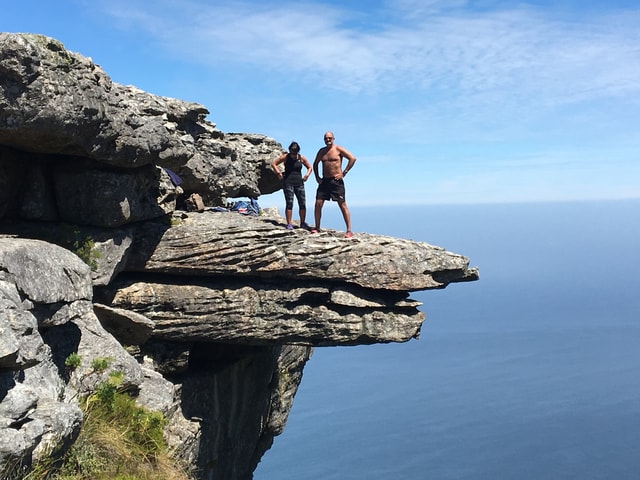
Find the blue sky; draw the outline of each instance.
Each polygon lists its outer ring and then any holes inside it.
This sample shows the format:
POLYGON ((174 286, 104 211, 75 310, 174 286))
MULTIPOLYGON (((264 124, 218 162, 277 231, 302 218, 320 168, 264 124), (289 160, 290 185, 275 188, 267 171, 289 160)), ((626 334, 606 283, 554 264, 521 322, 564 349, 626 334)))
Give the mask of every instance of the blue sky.
MULTIPOLYGON (((3 5, 0 26, 1 31, 41 33, 59 39, 66 48, 92 58, 117 82, 134 85, 152 93, 201 103, 210 110, 209 119, 225 132, 248 132, 266 134, 286 146, 294 139, 302 145, 302 153, 312 162, 326 130, 334 131, 337 142, 358 157, 358 162, 346 180, 349 205, 478 203, 640 198, 640 6, 634 1, 512 1, 416 0, 323 1, 92 0, 60 1, 24 0, 3 5)), ((261 201, 276 205, 283 203, 280 192, 261 201)), ((311 177, 306 196, 313 197, 315 183, 311 177)))

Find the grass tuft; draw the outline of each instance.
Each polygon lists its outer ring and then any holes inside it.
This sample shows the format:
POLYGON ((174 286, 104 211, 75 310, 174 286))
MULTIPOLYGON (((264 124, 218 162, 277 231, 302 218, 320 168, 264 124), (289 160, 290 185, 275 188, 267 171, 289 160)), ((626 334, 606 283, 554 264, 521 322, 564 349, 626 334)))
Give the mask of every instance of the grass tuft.
POLYGON ((127 394, 118 392, 115 384, 108 381, 100 384, 93 394, 81 400, 80 405, 84 414, 84 423, 78 438, 62 459, 47 461, 35 466, 23 479, 30 480, 188 480, 192 478, 170 458, 163 436, 163 430, 166 424, 164 416, 159 412, 150 411, 136 405, 134 399, 127 394))
MULTIPOLYGON (((70 449, 61 457, 53 454, 33 465, 29 465, 18 459, 0 467, 0 477, 5 480, 190 480, 190 476, 171 459, 163 436, 166 420, 162 414, 139 407, 129 394, 117 391, 123 380, 123 372, 111 371, 108 376, 108 380, 98 384, 93 392, 80 400, 84 421, 78 437, 70 449)), ((113 359, 106 357, 99 357, 92 360, 90 373, 100 373, 108 369, 113 359)), ((65 366, 72 370, 79 367, 83 361, 77 353, 72 353, 65 361, 65 366)), ((59 450, 53 447, 52 452, 59 450)))

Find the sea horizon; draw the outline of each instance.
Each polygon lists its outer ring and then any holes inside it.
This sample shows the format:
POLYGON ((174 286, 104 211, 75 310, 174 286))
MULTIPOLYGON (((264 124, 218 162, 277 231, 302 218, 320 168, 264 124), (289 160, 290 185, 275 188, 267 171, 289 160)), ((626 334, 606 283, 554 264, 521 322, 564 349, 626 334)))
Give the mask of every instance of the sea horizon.
MULTIPOLYGON (((355 347, 317 348, 307 365, 285 429, 265 454, 255 473, 256 480, 297 479, 511 479, 634 479, 640 477, 640 457, 636 452, 640 439, 640 389, 635 384, 640 363, 640 279, 635 271, 640 262, 638 200, 551 203, 351 208, 354 232, 364 231, 430 243, 466 256, 481 271, 478 282, 451 284, 443 290, 412 292, 426 315, 420 338, 406 343, 355 347)), ((337 204, 325 203, 327 228, 342 229, 337 204)))

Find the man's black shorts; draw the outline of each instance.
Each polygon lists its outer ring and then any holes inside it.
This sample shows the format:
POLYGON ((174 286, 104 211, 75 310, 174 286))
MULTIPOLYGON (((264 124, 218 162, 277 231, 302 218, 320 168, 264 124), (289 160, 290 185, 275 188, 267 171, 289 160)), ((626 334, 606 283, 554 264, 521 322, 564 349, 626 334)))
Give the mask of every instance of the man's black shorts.
POLYGON ((317 189, 316 199, 325 200, 332 200, 340 203, 341 202, 345 201, 345 187, 343 179, 337 180, 330 178, 323 178, 317 189))

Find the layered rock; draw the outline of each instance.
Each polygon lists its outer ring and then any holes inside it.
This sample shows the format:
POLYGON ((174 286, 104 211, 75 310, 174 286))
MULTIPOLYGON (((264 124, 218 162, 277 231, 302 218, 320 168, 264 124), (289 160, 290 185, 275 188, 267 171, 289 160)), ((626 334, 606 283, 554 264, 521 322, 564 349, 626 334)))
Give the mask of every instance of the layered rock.
POLYGON ((218 209, 230 197, 257 197, 280 187, 268 164, 282 152, 282 146, 264 135, 223 133, 205 118, 209 112, 201 105, 160 97, 115 83, 90 59, 68 51, 57 41, 43 36, 0 34, 0 461, 6 475, 43 457, 66 450, 73 442, 83 419, 76 402, 114 370, 123 374, 123 388, 135 395, 139 404, 164 413, 168 420, 166 436, 176 459, 189 466, 195 478, 249 479, 262 454, 284 427, 290 407, 313 347, 407 341, 418 336, 424 315, 409 295, 412 291, 447 287, 448 283, 475 280, 479 276, 464 257, 425 243, 362 233, 347 241, 330 230, 314 235, 304 230, 286 231, 278 215, 247 216, 218 209), (208 208, 202 213, 182 211, 182 198, 190 193, 201 193, 208 208), (91 371, 91 359, 107 356, 112 359, 107 371, 91 371), (70 353, 78 353, 84 363, 71 373, 64 365, 70 353), (178 186, 170 173, 177 172, 184 182, 178 186))
MULTIPOLYGON (((0 158, 18 156, 4 163, 3 182, 0 189, 0 205, 25 208, 24 201, 11 201, 23 190, 16 187, 26 181, 32 189, 37 186, 31 181, 37 176, 45 176, 54 168, 53 185, 37 185, 48 190, 42 193, 47 200, 55 199, 61 220, 97 225, 90 217, 81 222, 74 218, 75 205, 61 205, 65 197, 93 200, 95 191, 108 192, 114 184, 132 183, 126 197, 104 199, 116 201, 136 199, 136 169, 143 167, 168 167, 183 179, 182 187, 187 193, 198 192, 211 204, 221 204, 229 197, 255 197, 278 190, 279 183, 275 175, 270 175, 269 166, 274 154, 283 150, 273 139, 257 134, 224 134, 206 119, 209 110, 199 104, 152 95, 136 88, 115 83, 89 58, 68 51, 56 40, 38 35, 0 34, 0 145, 7 147, 0 150, 0 158), (14 168, 23 158, 30 168, 14 168), (121 174, 119 181, 113 179, 112 174, 121 174), (51 156, 59 157, 51 166, 51 156)), ((128 223, 142 217, 127 211, 135 206, 129 205, 122 208, 122 223, 128 223)), ((33 219, 53 220, 50 209, 30 212, 33 219)), ((92 202, 84 208, 86 217, 96 210, 92 202)), ((24 191, 32 201, 36 197, 29 191, 24 191)), ((153 198, 145 193, 144 198, 153 198)))
MULTIPOLYGON (((79 396, 89 393, 113 371, 123 373, 122 389, 137 392, 138 402, 143 406, 163 412, 169 420, 166 435, 178 458, 191 466, 198 478, 249 478, 264 451, 271 445, 273 436, 282 432, 291 403, 301 377, 304 363, 309 357, 311 348, 275 344, 268 347, 231 347, 218 343, 202 344, 195 341, 184 343, 181 349, 188 357, 181 380, 172 383, 154 369, 163 370, 168 377, 175 378, 178 371, 155 365, 150 355, 161 356, 157 343, 148 347, 151 354, 144 355, 140 350, 129 353, 116 338, 104 329, 92 307, 92 286, 89 267, 68 250, 46 242, 28 239, 0 237, 0 386, 3 394, 0 403, 0 456, 3 478, 21 478, 32 461, 59 454, 73 443, 81 427, 82 415, 76 402, 79 396), (84 362, 79 368, 69 372, 64 361, 72 353, 77 353, 84 362), (91 359, 109 358, 109 369, 99 372, 92 371, 91 359), (208 469, 200 464, 214 461, 216 469, 208 469)), ((164 343, 164 353, 172 346, 164 343)))
POLYGON ((112 282, 105 300, 118 307, 142 313, 155 322, 153 335, 176 341, 189 338, 201 341, 222 340, 226 342, 246 344, 303 343, 319 346, 364 344, 383 342, 403 342, 418 335, 424 316, 417 308, 419 303, 407 298, 409 291, 443 287, 451 281, 462 281, 475 277, 476 271, 468 269, 467 258, 427 244, 376 235, 358 234, 351 242, 329 232, 313 235, 301 229, 291 233, 272 220, 228 213, 206 212, 202 214, 182 214, 169 229, 159 224, 147 223, 135 233, 144 243, 134 241, 125 269, 131 273, 112 282))

